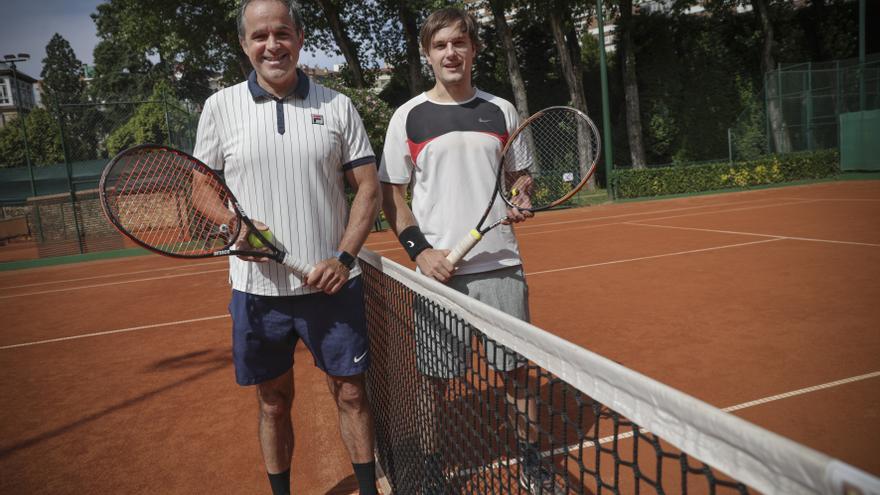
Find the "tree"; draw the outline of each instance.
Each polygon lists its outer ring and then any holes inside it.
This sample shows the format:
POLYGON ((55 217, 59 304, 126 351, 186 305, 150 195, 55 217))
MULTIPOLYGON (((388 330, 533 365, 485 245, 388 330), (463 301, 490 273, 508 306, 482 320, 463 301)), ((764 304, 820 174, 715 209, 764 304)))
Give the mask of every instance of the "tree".
POLYGON ((405 78, 409 92, 409 96, 414 96, 426 89, 429 85, 422 71, 421 50, 419 36, 419 25, 434 8, 441 6, 442 2, 431 0, 376 0, 376 25, 383 26, 374 40, 374 47, 378 56, 382 58, 388 63, 394 65, 397 73, 405 78))
MULTIPOLYGON (((170 121, 167 111, 168 105, 161 103, 169 98, 170 87, 167 82, 161 81, 155 86, 149 103, 140 104, 135 111, 133 116, 123 125, 114 130, 106 139, 106 146, 108 154, 112 156, 125 149, 134 145, 144 143, 171 144, 172 135, 180 132, 184 129, 169 129, 168 125, 170 121)), ((172 103, 177 104, 176 100, 172 103)))
POLYGON ((85 83, 83 79, 82 64, 77 58, 69 43, 63 37, 56 33, 46 46, 46 56, 41 74, 43 81, 43 104, 57 116, 58 124, 64 127, 63 137, 69 158, 77 159, 80 154, 97 146, 96 125, 97 114, 93 108, 81 108, 72 113, 61 110, 86 102, 85 83), (80 115, 74 119, 74 114, 80 115))
POLYGON ((406 50, 406 57, 408 70, 410 93, 414 96, 427 87, 427 83, 421 72, 421 51, 418 24, 419 15, 404 1, 398 1, 398 11, 401 24, 403 28, 406 50))
MULTIPOLYGON (((349 33, 354 31, 348 29, 347 22, 343 17, 345 13, 344 10, 352 5, 352 2, 341 2, 337 0, 318 0, 313 4, 302 4, 307 7, 304 12, 312 13, 310 17, 314 23, 312 30, 329 30, 336 44, 337 50, 341 52, 346 61, 347 66, 353 85, 358 88, 366 88, 367 84, 359 52, 361 43, 353 39, 349 33), (320 12, 314 8, 315 4, 320 7, 320 12), (311 5, 311 9, 307 8, 311 5)), ((313 31, 310 36, 317 36, 313 31)), ((360 12, 365 9, 356 9, 360 12)))
POLYGON ((644 143, 642 133, 638 84, 636 73, 636 59, 631 32, 632 28, 632 0, 620 0, 620 19, 618 23, 618 47, 621 59, 622 77, 625 95, 626 120, 631 162, 634 168, 644 168, 646 164, 644 143))
MULTIPOLYGON (((580 62, 582 57, 580 46, 572 20, 573 2, 569 0, 556 0, 549 6, 547 17, 557 50, 559 67, 562 72, 568 87, 571 105, 589 115, 583 85, 583 73, 580 62)), ((594 190, 596 186, 595 176, 591 176, 587 184, 588 190, 594 190)), ((587 156, 586 151, 582 156, 587 156)))
MULTIPOLYGON (((35 108, 25 116, 25 124, 28 137, 28 145, 27 150, 32 164, 37 166, 63 162, 64 158, 57 121, 49 111, 43 108, 35 108)), ((10 167, 25 166, 27 162, 21 126, 18 121, 9 121, 0 131, 0 167, 10 167)))
POLYGON ((170 83, 175 96, 198 102, 204 101, 211 94, 210 79, 219 76, 222 81, 229 83, 241 81, 250 70, 250 65, 239 44, 235 19, 237 0, 155 0, 147 3, 137 0, 110 0, 97 6, 97 13, 92 15, 100 39, 120 45, 120 50, 128 50, 135 64, 149 57, 158 60, 148 68, 154 80, 163 79, 170 83))
POLYGON ((570 35, 574 34, 574 27, 571 21, 572 17, 571 4, 568 0, 555 0, 548 8, 547 17, 556 47, 558 56, 558 64, 568 86, 571 105, 587 114, 588 111, 583 89, 583 78, 580 63, 581 56, 579 42, 574 37, 574 43, 571 43, 570 35))
POLYGON ((43 81, 43 91, 45 99, 55 104, 82 103, 85 86, 82 76, 82 62, 77 59, 73 50, 68 41, 57 32, 51 39, 46 47, 47 56, 43 60, 43 68, 41 72, 41 77, 43 81))
MULTIPOLYGON (((783 153, 791 150, 791 142, 789 133, 784 124, 781 105, 779 100, 780 96, 776 84, 766 84, 768 107, 768 114, 774 146, 774 151, 783 153)), ((775 45, 774 30, 768 0, 750 0, 760 25, 763 36, 762 63, 762 72, 766 75, 775 68, 776 64, 774 55, 775 45)))
POLYGON ((95 75, 89 87, 89 94, 92 100, 97 102, 138 100, 147 99, 156 80, 156 74, 152 70, 152 65, 144 53, 133 52, 114 39, 100 41, 96 46, 93 52, 95 75))
POLYGON ((516 107, 521 119, 526 119, 530 114, 524 79, 520 71, 517 57, 515 44, 513 35, 506 20, 508 4, 508 0, 489 0, 489 6, 492 12, 495 26, 503 48, 506 58, 506 62, 510 83, 514 96, 516 107))

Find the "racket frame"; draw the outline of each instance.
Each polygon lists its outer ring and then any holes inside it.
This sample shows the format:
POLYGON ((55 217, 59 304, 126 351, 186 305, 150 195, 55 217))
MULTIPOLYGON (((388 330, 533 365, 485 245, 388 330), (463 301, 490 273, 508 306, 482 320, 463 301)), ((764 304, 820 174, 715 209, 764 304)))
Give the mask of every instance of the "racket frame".
POLYGON ((527 129, 532 122, 550 111, 562 110, 575 113, 588 127, 590 133, 595 139, 595 153, 589 167, 578 184, 560 198, 546 205, 529 208, 522 208, 512 203, 505 195, 501 194, 502 199, 507 206, 523 211, 536 212, 546 210, 557 206, 567 201, 583 188, 594 174, 596 169, 601 151, 601 141, 597 127, 585 113, 575 108, 567 106, 551 106, 534 113, 519 125, 510 136, 502 149, 497 171, 495 186, 486 209, 475 228, 470 230, 466 236, 453 248, 447 258, 453 265, 457 264, 483 237, 489 231, 508 220, 508 216, 497 220, 485 227, 483 225, 491 211, 501 188, 501 182, 504 178, 505 168, 505 160, 508 152, 518 136, 527 129))
POLYGON ((120 233, 147 250, 165 256, 186 259, 210 258, 222 256, 245 256, 270 259, 290 268, 303 278, 314 268, 309 264, 300 262, 268 240, 245 213, 239 202, 219 173, 188 153, 163 145, 146 143, 134 146, 119 152, 103 169, 99 183, 99 195, 104 214, 111 223, 120 233), (234 232, 230 232, 229 241, 220 249, 203 253, 188 254, 165 251, 147 243, 126 229, 108 204, 112 195, 107 192, 107 182, 115 166, 124 158, 143 153, 145 151, 168 152, 176 155, 189 162, 197 172, 212 177, 226 196, 236 220, 234 232), (241 236, 241 228, 246 228, 260 239, 269 252, 254 250, 238 250, 233 248, 241 236))

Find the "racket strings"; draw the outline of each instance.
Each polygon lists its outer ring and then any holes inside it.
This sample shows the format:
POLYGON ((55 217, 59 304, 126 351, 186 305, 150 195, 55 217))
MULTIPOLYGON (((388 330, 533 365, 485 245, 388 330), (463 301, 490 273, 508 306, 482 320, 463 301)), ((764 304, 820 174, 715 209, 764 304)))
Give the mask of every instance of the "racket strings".
POLYGON ((561 203, 584 185, 592 174, 599 152, 599 140, 593 126, 578 112, 568 109, 550 109, 531 119, 526 126, 519 130, 506 150, 504 158, 504 176, 501 182, 502 194, 507 202, 522 209, 543 209, 561 203))
MULTIPOLYGON (((140 241, 159 250, 173 254, 204 254, 212 252, 230 243, 231 236, 238 232, 213 220, 210 216, 202 213, 196 205, 218 203, 226 205, 225 190, 213 176, 196 172, 194 166, 185 158, 168 151, 149 150, 130 156, 123 157, 114 167, 115 186, 106 188, 109 197, 108 207, 121 226, 140 241), (196 174, 199 178, 199 187, 195 187, 196 174)), ((226 208, 226 215, 219 218, 231 215, 226 208)))

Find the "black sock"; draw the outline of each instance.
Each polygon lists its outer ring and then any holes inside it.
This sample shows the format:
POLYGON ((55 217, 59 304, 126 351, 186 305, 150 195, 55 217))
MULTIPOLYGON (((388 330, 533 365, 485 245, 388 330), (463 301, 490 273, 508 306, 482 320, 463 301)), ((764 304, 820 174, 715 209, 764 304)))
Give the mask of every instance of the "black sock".
POLYGON ((372 462, 358 464, 352 463, 355 475, 358 482, 360 495, 379 495, 376 486, 376 472, 375 461, 371 461, 372 462))
POLYGON ((281 473, 273 474, 267 472, 273 495, 290 495, 290 469, 289 469, 281 473))
POLYGON ((442 454, 437 452, 425 454, 424 461, 425 476, 427 480, 438 481, 444 477, 444 470, 442 454))
POLYGON ((540 462, 540 448, 538 443, 519 440, 518 442, 520 451, 520 455, 525 466, 532 467, 537 466, 540 462))

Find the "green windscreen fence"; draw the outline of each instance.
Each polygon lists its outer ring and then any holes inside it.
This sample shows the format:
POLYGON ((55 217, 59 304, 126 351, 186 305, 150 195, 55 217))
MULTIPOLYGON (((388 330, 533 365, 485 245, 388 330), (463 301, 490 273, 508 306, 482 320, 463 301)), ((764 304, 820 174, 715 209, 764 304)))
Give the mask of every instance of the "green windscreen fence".
POLYGON ((880 171, 880 110, 869 111, 840 114, 840 165, 842 171, 880 171))
POLYGON ((0 204, 20 204, 26 201, 29 197, 51 195, 98 188, 97 187, 101 172, 109 159, 104 158, 72 162, 70 168, 70 177, 66 163, 60 163, 33 167, 33 187, 36 191, 36 195, 32 194, 31 173, 27 167, 16 167, 0 168, 0 204))

